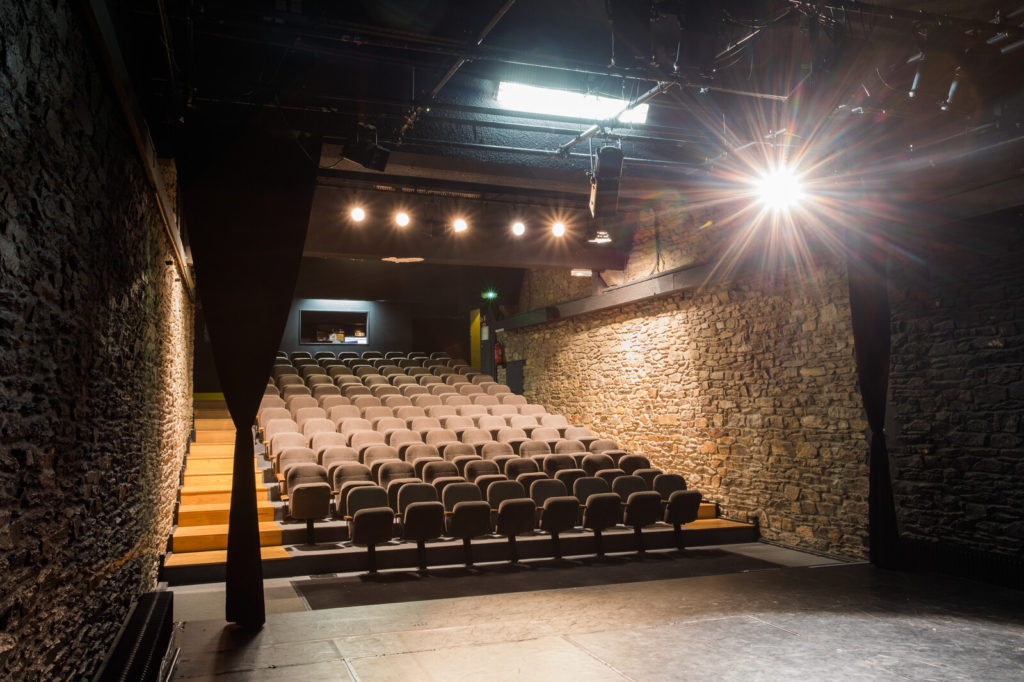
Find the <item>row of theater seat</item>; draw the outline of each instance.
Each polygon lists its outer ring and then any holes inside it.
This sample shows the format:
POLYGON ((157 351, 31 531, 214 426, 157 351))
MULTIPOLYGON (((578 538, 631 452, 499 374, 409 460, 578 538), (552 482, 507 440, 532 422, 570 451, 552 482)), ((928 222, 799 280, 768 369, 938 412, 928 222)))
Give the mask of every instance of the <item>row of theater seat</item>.
POLYGON ((600 531, 623 522, 635 528, 639 550, 643 549, 640 528, 662 519, 676 528, 696 518, 701 494, 686 490, 683 478, 654 469, 644 457, 627 454, 614 443, 526 401, 464 363, 441 355, 371 353, 286 357, 280 354, 257 420, 291 517, 306 521, 312 544, 314 522, 333 513, 349 522, 352 542, 368 545, 372 567, 374 545, 391 539, 396 520, 400 537, 418 542, 421 568, 425 567, 424 542, 446 533, 464 540, 467 563, 471 563, 469 538, 495 532, 508 537, 514 561, 516 535, 539 529, 552 533, 557 557, 559 532, 581 525, 594 531, 601 550, 600 531))

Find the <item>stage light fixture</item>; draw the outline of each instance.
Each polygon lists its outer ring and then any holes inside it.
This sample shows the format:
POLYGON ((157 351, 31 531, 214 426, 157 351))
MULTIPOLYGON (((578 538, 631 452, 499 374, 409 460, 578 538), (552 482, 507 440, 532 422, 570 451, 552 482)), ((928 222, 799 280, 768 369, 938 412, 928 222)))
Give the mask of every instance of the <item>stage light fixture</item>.
POLYGON ((757 183, 757 188, 762 203, 775 211, 787 210, 797 204, 803 196, 803 190, 799 179, 792 170, 784 165, 781 165, 762 176, 757 183))
POLYGON ((459 218, 453 221, 453 228, 455 232, 460 233, 466 231, 468 228, 468 223, 463 218, 459 218))
POLYGON ((523 222, 519 221, 514 222, 511 228, 514 235, 518 236, 522 236, 525 232, 526 228, 523 222))
POLYGON ((598 151, 593 173, 590 179, 591 186, 590 191, 589 206, 591 217, 607 217, 614 216, 617 212, 618 199, 622 168, 624 156, 622 150, 616 147, 606 146, 598 151))
POLYGON ((404 212, 398 212, 395 216, 395 221, 398 226, 403 227, 408 226, 411 220, 409 215, 404 212))
POLYGON ((365 210, 358 206, 351 209, 350 213, 350 217, 352 221, 357 222, 361 222, 365 219, 366 215, 365 210))
POLYGON ((562 237, 565 233, 566 229, 564 223, 560 221, 556 222, 552 225, 552 234, 556 237, 562 237))
POLYGON ((384 171, 388 162, 390 151, 377 143, 377 130, 375 126, 359 122, 355 124, 346 141, 342 146, 342 156, 356 162, 366 168, 382 172, 384 171))

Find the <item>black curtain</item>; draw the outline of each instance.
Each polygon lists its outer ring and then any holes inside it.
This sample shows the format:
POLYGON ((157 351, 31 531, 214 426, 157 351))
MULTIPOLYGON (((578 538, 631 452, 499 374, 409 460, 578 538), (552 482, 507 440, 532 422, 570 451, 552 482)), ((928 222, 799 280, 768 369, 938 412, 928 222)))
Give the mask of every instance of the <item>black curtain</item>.
POLYGON ((226 619, 249 629, 259 628, 265 621, 259 532, 254 485, 254 450, 251 429, 287 318, 300 262, 313 196, 318 148, 316 140, 302 140, 274 127, 265 115, 259 114, 245 120, 198 118, 190 119, 179 155, 185 216, 201 300, 218 375, 236 429, 226 571, 226 619))
POLYGON ((899 564, 899 536, 894 501, 889 460, 884 429, 888 386, 891 332, 885 249, 880 234, 854 234, 849 241, 850 253, 848 260, 850 300, 858 380, 870 430, 869 489, 869 549, 871 563, 884 568, 897 568, 899 564))

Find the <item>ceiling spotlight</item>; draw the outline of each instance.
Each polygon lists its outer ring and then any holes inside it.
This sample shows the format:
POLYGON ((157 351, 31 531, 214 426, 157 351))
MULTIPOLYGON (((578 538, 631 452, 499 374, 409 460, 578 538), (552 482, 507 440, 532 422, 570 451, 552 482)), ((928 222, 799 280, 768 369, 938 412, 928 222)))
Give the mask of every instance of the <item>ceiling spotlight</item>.
POLYGON ((756 184, 761 201, 768 207, 776 211, 789 209, 799 202, 804 195, 800 181, 793 171, 783 164, 759 178, 756 184))
POLYGON ((562 237, 565 233, 566 229, 563 222, 559 221, 552 225, 552 234, 556 237, 562 237))
POLYGON ((522 236, 525 232, 526 228, 523 222, 518 221, 513 224, 511 229, 514 235, 518 236, 522 236))
POLYGON ((611 243, 612 240, 609 234, 606 230, 594 230, 591 236, 588 237, 587 242, 600 245, 611 243))
POLYGON ((463 232, 468 229, 468 225, 466 221, 461 218, 457 218, 453 223, 453 228, 455 232, 463 232))
POLYGON ((357 222, 361 222, 365 219, 366 215, 364 209, 360 207, 354 207, 350 213, 350 217, 352 221, 357 222))
POLYGON ((407 213, 403 212, 398 212, 395 217, 395 221, 398 226, 404 227, 410 224, 410 217, 407 213))

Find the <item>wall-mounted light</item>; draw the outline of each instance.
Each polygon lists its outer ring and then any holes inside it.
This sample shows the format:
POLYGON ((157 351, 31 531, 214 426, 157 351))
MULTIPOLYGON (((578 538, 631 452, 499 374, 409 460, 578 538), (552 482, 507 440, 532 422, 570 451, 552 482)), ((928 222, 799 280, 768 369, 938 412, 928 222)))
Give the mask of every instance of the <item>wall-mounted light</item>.
POLYGON ((458 233, 465 232, 468 228, 468 223, 463 218, 459 218, 453 221, 453 227, 454 231, 458 233))
POLYGON ((358 206, 351 209, 349 216, 353 222, 361 222, 366 218, 366 213, 364 209, 358 206))
POLYGON ((517 221, 512 224, 511 229, 513 234, 517 236, 521 236, 525 234, 526 228, 524 223, 520 221, 517 221))
POLYGON ((395 221, 398 226, 403 227, 408 226, 411 220, 409 215, 404 212, 398 212, 395 216, 395 221))
POLYGON ((556 237, 561 237, 565 234, 566 228, 563 222, 559 221, 552 224, 552 234, 556 237))

